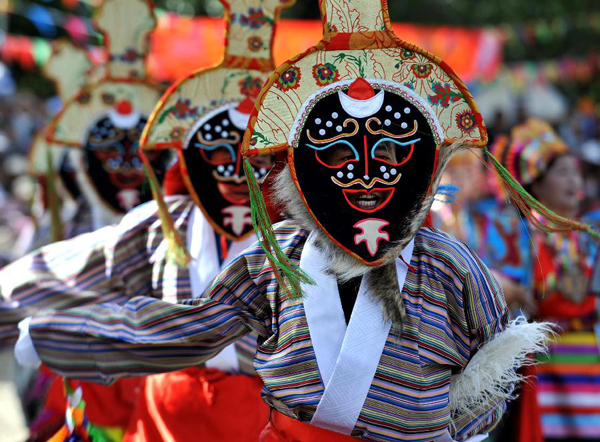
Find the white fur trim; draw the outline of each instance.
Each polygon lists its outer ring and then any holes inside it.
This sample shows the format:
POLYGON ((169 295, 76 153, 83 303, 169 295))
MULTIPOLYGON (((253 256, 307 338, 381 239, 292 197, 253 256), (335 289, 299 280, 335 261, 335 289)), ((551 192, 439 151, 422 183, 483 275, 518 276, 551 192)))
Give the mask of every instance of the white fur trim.
POLYGON ((383 104, 385 96, 385 92, 383 90, 369 99, 361 100, 352 98, 342 91, 338 91, 338 95, 342 108, 351 116, 357 118, 364 118, 373 115, 380 110, 383 104))
MULTIPOLYGON (((372 79, 364 78, 376 89, 384 89, 390 92, 398 94, 409 101, 420 110, 427 120, 435 137, 436 144, 441 145, 445 139, 444 132, 440 124, 435 112, 429 103, 417 93, 411 89, 399 83, 393 81, 380 79, 372 79)), ((353 79, 340 81, 327 86, 310 95, 304 102, 298 111, 297 116, 291 128, 288 138, 288 144, 292 147, 297 147, 297 142, 300 137, 300 133, 309 112, 317 101, 330 94, 347 89, 355 80, 353 79)))
POLYGON ((548 322, 536 323, 528 323, 524 317, 519 317, 508 324, 506 329, 480 348, 461 374, 452 377, 450 389, 450 407, 453 414, 473 413, 474 408, 480 407, 491 406, 501 400, 511 399, 513 386, 524 378, 515 371, 519 367, 536 363, 526 356, 533 353, 546 353, 548 340, 553 335, 552 324, 548 322))

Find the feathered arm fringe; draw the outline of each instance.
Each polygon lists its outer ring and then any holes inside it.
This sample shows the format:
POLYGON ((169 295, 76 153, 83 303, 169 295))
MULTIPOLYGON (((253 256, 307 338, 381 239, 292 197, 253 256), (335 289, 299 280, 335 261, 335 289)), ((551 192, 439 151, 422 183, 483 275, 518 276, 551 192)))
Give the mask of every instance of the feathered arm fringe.
POLYGON ((517 367, 536 364, 528 355, 535 353, 546 353, 548 341, 556 334, 552 329, 553 324, 548 322, 530 323, 523 317, 519 317, 509 323, 506 329, 480 348, 468 364, 463 372, 453 377, 450 389, 450 406, 453 417, 465 413, 474 415, 474 410, 493 406, 504 400, 512 399, 514 386, 524 378, 516 372, 517 367))

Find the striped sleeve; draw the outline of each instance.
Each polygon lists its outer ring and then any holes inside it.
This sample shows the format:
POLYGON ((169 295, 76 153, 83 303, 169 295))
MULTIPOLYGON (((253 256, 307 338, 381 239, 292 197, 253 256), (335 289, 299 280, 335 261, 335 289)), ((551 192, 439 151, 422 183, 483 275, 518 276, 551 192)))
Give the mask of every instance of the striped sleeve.
POLYGON ((152 207, 142 207, 125 217, 120 224, 111 226, 64 241, 48 245, 37 250, 0 270, 0 345, 11 345, 18 336, 17 324, 21 319, 39 312, 50 310, 62 310, 100 302, 123 303, 134 297, 151 295, 151 269, 149 262, 147 245, 149 216, 141 216, 156 210, 152 207))
POLYGON ((467 273, 462 292, 466 318, 470 333, 472 355, 482 346, 497 334, 503 331, 508 322, 508 310, 501 287, 486 265, 469 249, 465 257, 465 264, 467 268, 467 273))
POLYGON ((44 363, 61 375, 97 382, 110 383, 121 377, 144 375, 178 370, 204 362, 215 355, 226 346, 252 331, 264 338, 268 336, 270 312, 267 298, 248 273, 245 258, 241 256, 228 266, 217 278, 208 292, 201 298, 174 304, 146 297, 136 297, 123 305, 109 304, 83 307, 63 312, 36 316, 31 320, 30 333, 37 352, 44 363))
MULTIPOLYGON (((470 331, 471 351, 471 357, 483 346, 506 328, 508 321, 508 311, 500 285, 484 263, 468 248, 465 256, 465 265, 468 270, 462 292, 466 320, 470 331)), ((485 404, 452 417, 455 428, 454 437, 458 440, 465 440, 473 436, 491 431, 499 422, 506 408, 505 397, 490 398, 485 404)))

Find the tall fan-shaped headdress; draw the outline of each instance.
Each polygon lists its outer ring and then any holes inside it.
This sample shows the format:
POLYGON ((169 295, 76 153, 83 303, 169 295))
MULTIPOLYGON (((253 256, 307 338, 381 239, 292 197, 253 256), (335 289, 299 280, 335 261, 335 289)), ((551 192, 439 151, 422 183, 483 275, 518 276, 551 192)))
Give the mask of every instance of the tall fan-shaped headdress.
MULTIPOLYGON (((143 190, 144 173, 141 161, 137 153, 140 134, 145 123, 160 95, 160 88, 147 78, 145 64, 148 49, 147 40, 156 23, 151 6, 147 0, 107 0, 96 12, 94 23, 104 36, 104 43, 109 59, 99 79, 78 92, 77 96, 67 101, 64 108, 51 123, 47 135, 48 142, 75 148, 71 153, 74 166, 77 170, 79 183, 88 200, 101 207, 108 218, 113 220, 134 206, 150 198, 150 193, 143 190)), ((167 157, 158 156, 152 159, 161 178, 167 166, 167 157)))
MULTIPOLYGON (((67 150, 62 146, 47 142, 47 132, 50 125, 45 125, 35 136, 29 151, 29 172, 39 181, 45 183, 45 203, 51 214, 51 222, 52 236, 54 241, 62 239, 62 231, 59 210, 60 200, 77 198, 78 187, 69 172, 67 162, 67 150)), ((66 40, 59 40, 54 43, 52 54, 43 70, 44 75, 54 83, 59 97, 64 104, 76 95, 87 84, 92 64, 85 50, 66 40)))
MULTIPOLYGON (((141 139, 141 147, 146 155, 172 148, 178 154, 184 181, 189 192, 215 230, 235 242, 252 234, 249 203, 236 195, 237 186, 246 186, 239 149, 249 116, 262 86, 273 69, 272 48, 274 32, 281 10, 293 4, 295 0, 222 0, 225 10, 226 32, 224 61, 212 68, 196 71, 178 81, 169 88, 152 113, 141 139)), ((179 249, 178 260, 183 263, 186 258, 184 248, 174 230, 171 218, 166 209, 159 187, 155 182, 153 189, 161 211, 165 233, 171 242, 171 250, 179 249)), ((253 176, 260 181, 268 170, 257 161, 253 166, 253 176)))
MULTIPOLYGON (((309 146, 321 165, 331 168, 321 157, 324 150, 357 134, 365 133, 365 158, 367 144, 383 137, 389 145, 402 145, 401 140, 409 140, 406 159, 421 151, 424 141, 435 145, 435 162, 420 162, 430 167, 415 174, 410 163, 404 164, 403 175, 416 179, 431 177, 429 186, 421 199, 403 217, 405 238, 398 243, 404 244, 412 237, 428 211, 441 174, 451 155, 461 148, 486 148, 487 134, 483 120, 468 89, 448 65, 438 57, 397 37, 392 30, 386 0, 319 0, 325 36, 318 44, 284 63, 273 72, 258 98, 243 142, 243 153, 246 158, 287 150, 292 177, 315 223, 340 247, 364 263, 375 266, 382 263, 380 240, 391 237, 385 230, 390 221, 366 219, 356 223, 363 231, 356 235, 346 232, 345 243, 330 233, 331 229, 314 213, 317 209, 324 213, 328 208, 318 207, 319 199, 313 196, 312 203, 304 190, 311 185, 310 177, 302 183, 296 162, 304 147, 309 146), (364 255, 357 255, 354 248, 363 247, 364 255), (333 106, 341 111, 326 111, 333 106), (368 221, 374 229, 367 232, 368 221), (364 244, 373 257, 371 261, 364 244)), ((273 236, 258 186, 251 182, 256 228, 262 235, 262 246, 274 257, 273 264, 292 276, 291 285, 298 289, 297 280, 304 278, 281 252, 273 236)), ((511 195, 529 218, 532 208, 550 218, 550 229, 588 229, 583 225, 560 218, 545 209, 525 192, 496 160, 490 158, 511 191, 511 195)), ((390 168, 382 166, 381 171, 387 178, 372 178, 378 170, 362 173, 357 179, 353 163, 330 177, 339 186, 353 186, 357 180, 371 191, 372 181, 391 182, 390 168)), ((362 154, 362 139, 347 144, 357 158, 362 154)), ((396 166, 392 172, 401 175, 396 166)), ((360 210, 367 213, 366 204, 360 210)))

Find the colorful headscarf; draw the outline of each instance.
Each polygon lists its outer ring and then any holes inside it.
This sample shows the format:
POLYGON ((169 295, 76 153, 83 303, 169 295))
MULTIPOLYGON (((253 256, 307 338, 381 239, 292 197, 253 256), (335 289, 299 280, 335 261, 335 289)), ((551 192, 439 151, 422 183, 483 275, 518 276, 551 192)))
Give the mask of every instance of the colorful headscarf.
POLYGON ((569 152, 568 147, 548 123, 537 119, 531 119, 513 128, 510 137, 503 136, 498 139, 491 148, 492 153, 523 186, 528 186, 546 173, 548 167, 555 158, 569 152))

